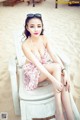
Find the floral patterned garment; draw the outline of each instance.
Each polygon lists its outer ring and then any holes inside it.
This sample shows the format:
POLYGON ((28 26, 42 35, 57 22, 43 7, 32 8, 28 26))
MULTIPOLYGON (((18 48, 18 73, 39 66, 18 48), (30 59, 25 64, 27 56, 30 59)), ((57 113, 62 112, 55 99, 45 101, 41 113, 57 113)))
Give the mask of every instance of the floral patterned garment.
MULTIPOLYGON (((24 85, 26 90, 32 90, 36 88, 37 88, 38 84, 38 81, 40 76, 40 72, 36 66, 31 62, 28 63, 24 65, 23 66, 24 82, 24 85)), ((46 57, 47 59, 47 51, 45 48, 45 51, 43 57, 41 57, 41 63, 43 64, 45 64, 50 61, 47 61, 46 57)))

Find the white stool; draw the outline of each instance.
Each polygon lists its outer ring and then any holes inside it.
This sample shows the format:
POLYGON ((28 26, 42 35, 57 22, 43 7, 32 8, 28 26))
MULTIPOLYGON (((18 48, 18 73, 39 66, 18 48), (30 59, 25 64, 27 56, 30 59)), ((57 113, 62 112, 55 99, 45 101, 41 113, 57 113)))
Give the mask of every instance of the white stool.
POLYGON ((48 119, 47 120, 51 118, 51 120, 56 120, 54 119, 55 115, 54 117, 55 111, 55 99, 53 91, 52 85, 49 81, 45 81, 40 83, 39 84, 38 88, 37 88, 32 91, 26 91, 23 84, 23 73, 22 68, 19 68, 19 66, 17 70, 16 64, 16 60, 14 59, 12 59, 9 64, 9 69, 11 80, 11 84, 12 90, 13 100, 15 113, 16 115, 20 115, 21 113, 21 120, 39 120, 37 119, 41 120, 42 117, 42 120, 48 119), (19 86, 17 82, 17 80, 19 82, 19 86))
POLYGON ((35 117, 36 119, 41 118, 39 119, 44 118, 44 119, 47 118, 53 118, 55 113, 55 99, 53 91, 52 84, 50 82, 46 81, 45 81, 41 83, 40 82, 38 88, 33 90, 34 91, 26 91, 23 84, 23 73, 22 69, 19 69, 19 73, 18 71, 20 79, 19 90, 20 103, 21 111, 21 120, 33 120, 35 117))
MULTIPOLYGON (((23 80, 23 75, 22 68, 17 67, 16 65, 16 61, 15 59, 11 59, 9 65, 9 69, 11 80, 12 94, 13 98, 14 110, 16 115, 20 115, 21 113, 21 120, 55 120, 54 116, 55 112, 55 99, 52 86, 48 81, 43 81, 45 82, 40 83, 38 88, 32 91, 27 91, 24 89, 23 80), (19 81, 19 85, 18 83, 19 81)), ((80 115, 78 111, 72 96, 70 93, 70 97, 73 111, 75 118, 75 120, 80 120, 80 115)))

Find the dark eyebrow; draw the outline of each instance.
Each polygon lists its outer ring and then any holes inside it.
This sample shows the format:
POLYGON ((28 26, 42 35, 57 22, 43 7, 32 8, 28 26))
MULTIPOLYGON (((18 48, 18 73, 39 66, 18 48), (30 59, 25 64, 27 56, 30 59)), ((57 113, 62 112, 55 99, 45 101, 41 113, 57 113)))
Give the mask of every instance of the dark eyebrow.
POLYGON ((42 24, 37 24, 40 25, 42 24))
POLYGON ((35 24, 31 24, 29 25, 33 25, 35 24))
MULTIPOLYGON (((35 24, 31 24, 29 25, 33 25, 35 24)), ((37 24, 40 25, 42 24, 37 24)))

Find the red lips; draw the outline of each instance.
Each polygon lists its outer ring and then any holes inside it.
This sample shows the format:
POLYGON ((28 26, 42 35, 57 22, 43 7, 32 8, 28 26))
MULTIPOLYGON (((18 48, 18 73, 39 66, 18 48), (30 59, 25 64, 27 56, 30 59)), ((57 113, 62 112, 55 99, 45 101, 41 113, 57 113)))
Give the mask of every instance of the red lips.
POLYGON ((37 31, 36 33, 33 34, 38 35, 37 31))

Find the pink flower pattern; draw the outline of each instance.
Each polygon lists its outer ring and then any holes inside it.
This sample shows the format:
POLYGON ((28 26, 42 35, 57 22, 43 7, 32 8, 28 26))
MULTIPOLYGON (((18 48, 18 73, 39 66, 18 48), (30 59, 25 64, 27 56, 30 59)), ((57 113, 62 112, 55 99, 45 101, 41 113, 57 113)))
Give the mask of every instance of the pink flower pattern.
MULTIPOLYGON (((24 85, 26 90, 32 90, 38 87, 38 81, 40 76, 40 72, 38 68, 31 62, 29 63, 28 63, 24 65, 23 66, 24 82, 24 85)), ((47 62, 46 57, 47 59, 47 50, 45 50, 43 57, 41 59, 41 64, 46 64, 47 62)))

